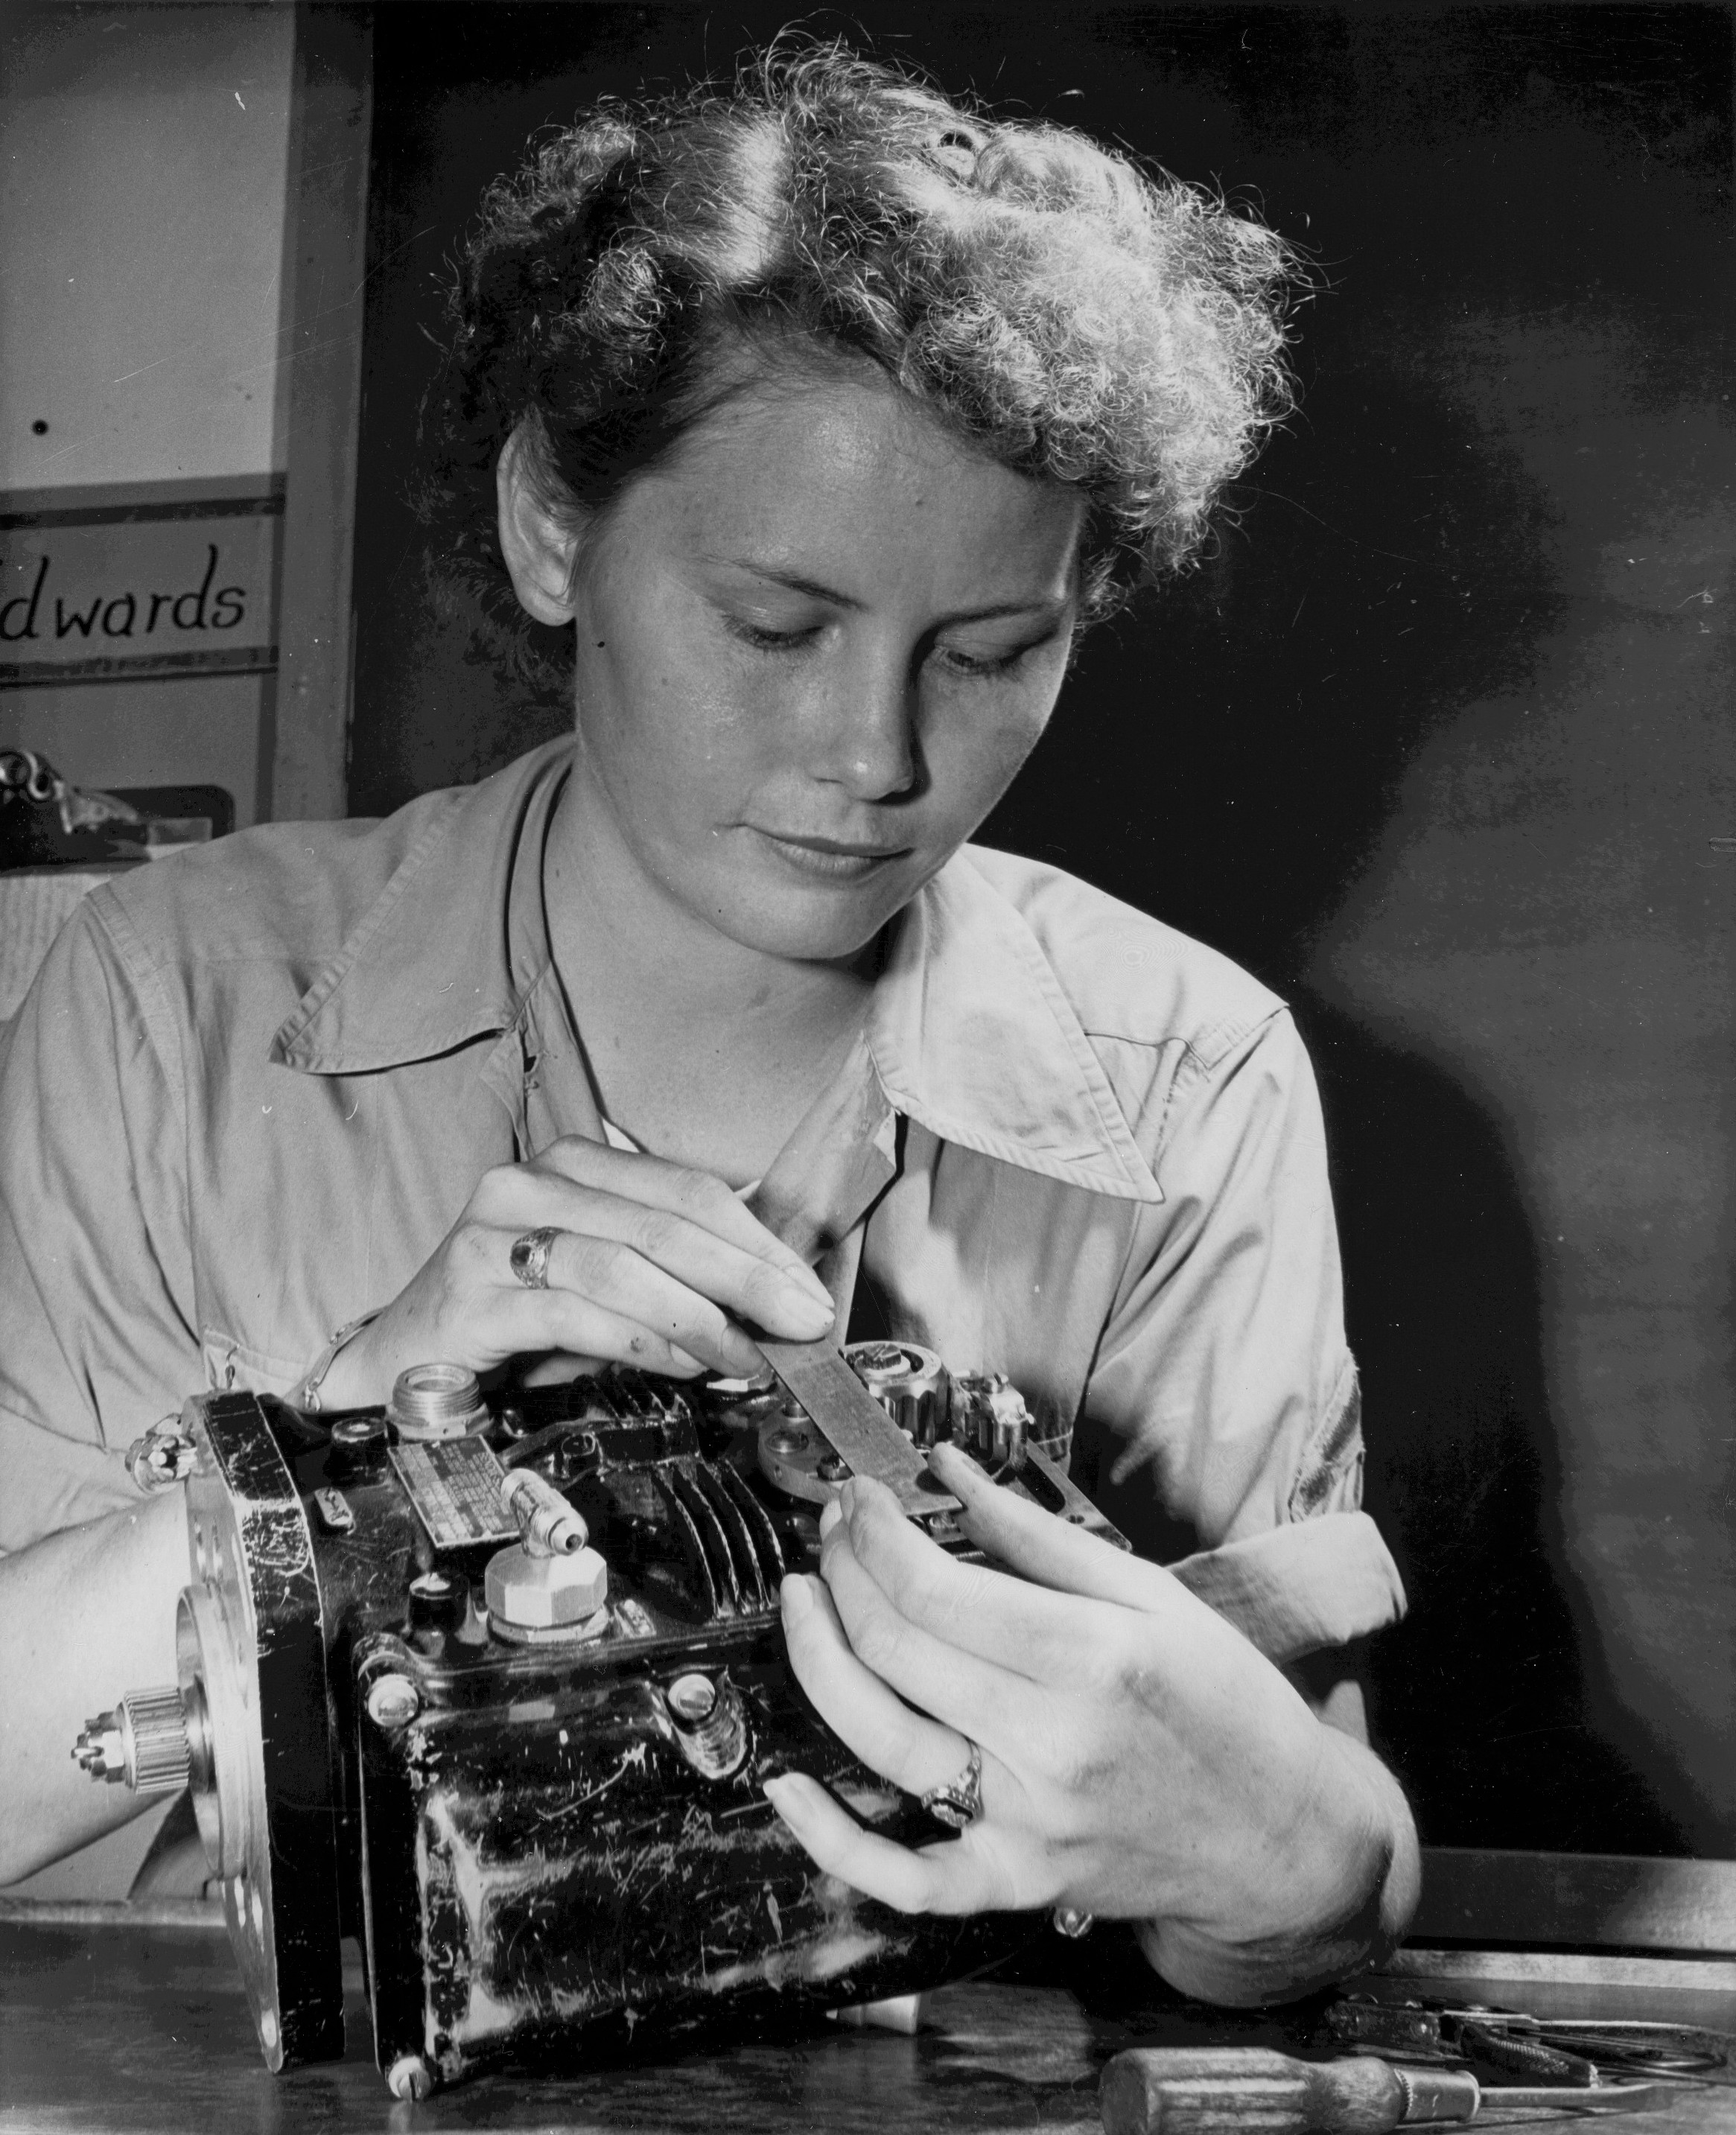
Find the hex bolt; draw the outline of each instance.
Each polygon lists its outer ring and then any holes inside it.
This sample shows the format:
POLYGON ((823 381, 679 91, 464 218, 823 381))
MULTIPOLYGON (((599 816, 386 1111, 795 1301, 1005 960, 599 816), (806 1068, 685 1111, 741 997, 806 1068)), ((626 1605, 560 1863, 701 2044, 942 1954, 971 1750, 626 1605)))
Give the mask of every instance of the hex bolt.
POLYGON ((850 1477, 852 1472, 846 1462, 835 1453, 829 1453, 821 1458, 817 1464, 817 1474, 822 1480, 829 1484, 841 1484, 850 1477))
POLYGON ((484 1581, 486 1602, 491 1618, 512 1626, 532 1629, 555 1629, 575 1625, 602 1611, 609 1598, 609 1574, 606 1561, 594 1549, 584 1546, 571 1555, 539 1556, 522 1544, 498 1551, 487 1566, 484 1581))
POLYGON ((127 1774, 126 1745, 118 1708, 89 1718, 76 1737, 71 1755, 90 1777, 111 1784, 124 1783, 127 1774))
POLYGON ((368 1687, 365 1706, 370 1718, 385 1730, 401 1727, 415 1718, 419 1709, 420 1697, 415 1685, 408 1677, 395 1672, 380 1675, 368 1687))

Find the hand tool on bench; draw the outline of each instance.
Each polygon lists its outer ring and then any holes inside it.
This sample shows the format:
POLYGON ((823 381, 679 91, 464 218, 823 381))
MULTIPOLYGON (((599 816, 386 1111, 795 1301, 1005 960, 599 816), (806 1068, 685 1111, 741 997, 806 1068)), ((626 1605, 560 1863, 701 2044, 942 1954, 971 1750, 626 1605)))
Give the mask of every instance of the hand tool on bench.
POLYGON ((1652 2083, 1485 2087, 1467 2070, 1432 2064, 1402 2065, 1365 2054, 1328 2061, 1305 2061, 1268 2049, 1234 2047, 1126 2050, 1105 2068, 1098 2093, 1105 2135, 1234 2135, 1254 2128, 1262 2135, 1384 2135, 1399 2127, 1429 2122, 1469 2121, 1483 2108, 1582 2114, 1646 2111, 1680 2094, 1671 2084, 1652 2083))

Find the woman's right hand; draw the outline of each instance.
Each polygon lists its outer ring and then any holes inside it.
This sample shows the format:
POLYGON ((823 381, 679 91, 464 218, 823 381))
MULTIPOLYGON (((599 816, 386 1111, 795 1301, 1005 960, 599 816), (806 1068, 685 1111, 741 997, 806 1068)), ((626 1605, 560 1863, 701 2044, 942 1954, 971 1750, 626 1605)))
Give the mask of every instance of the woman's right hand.
POLYGON ((834 1325, 834 1303, 817 1275, 754 1218, 725 1183, 711 1174, 574 1136, 558 1140, 533 1160, 487 1172, 453 1230, 395 1300, 334 1358, 320 1392, 325 1410, 385 1402, 398 1373, 411 1364, 437 1360, 466 1365, 480 1374, 516 1357, 557 1355, 584 1367, 611 1360, 677 1377, 709 1371, 750 1377, 765 1364, 743 1320, 786 1340, 817 1340, 834 1325), (512 1273, 511 1247, 522 1233, 552 1227, 546 1290, 526 1288, 512 1273))

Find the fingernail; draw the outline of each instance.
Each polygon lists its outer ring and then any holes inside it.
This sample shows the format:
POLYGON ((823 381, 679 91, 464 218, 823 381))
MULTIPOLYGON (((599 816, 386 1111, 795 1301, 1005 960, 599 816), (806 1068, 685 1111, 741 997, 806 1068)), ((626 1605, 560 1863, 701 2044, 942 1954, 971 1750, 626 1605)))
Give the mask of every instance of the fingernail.
POLYGON ((946 1441, 938 1441, 929 1450, 928 1460, 931 1469, 948 1475, 950 1487, 957 1490, 962 1480, 967 1487, 987 1479, 975 1461, 957 1447, 946 1441))
POLYGON ((792 1268, 790 1273, 801 1286, 825 1305, 829 1311, 836 1311, 835 1301, 826 1285, 811 1267, 803 1264, 792 1268))
POLYGON ((782 1818, 793 1828, 799 1817, 799 1792, 789 1785, 788 1774, 783 1774, 762 1782, 762 1790, 782 1818))
POLYGON ((799 1622, 812 1613, 813 1599, 805 1578, 798 1574, 784 1577, 780 1587, 780 1600, 786 1624, 799 1622))
POLYGON ((829 1535, 844 1517, 839 1498, 832 1498, 822 1508, 820 1517, 819 1531, 822 1541, 829 1535))
POLYGON ((828 1296, 822 1304, 805 1289, 792 1282, 786 1285, 787 1310, 789 1319, 804 1329, 811 1329, 815 1339, 829 1331, 836 1320, 836 1308, 828 1296))
POLYGON ((853 1518, 856 1508, 858 1494, 853 1478, 845 1481, 839 1492, 838 1502, 842 1517, 853 1518))

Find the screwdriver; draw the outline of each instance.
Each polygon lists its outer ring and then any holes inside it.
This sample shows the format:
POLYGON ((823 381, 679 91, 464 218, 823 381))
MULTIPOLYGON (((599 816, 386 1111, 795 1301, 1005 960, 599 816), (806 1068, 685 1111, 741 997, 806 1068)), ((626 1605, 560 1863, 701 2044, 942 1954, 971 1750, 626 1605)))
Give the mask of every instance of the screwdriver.
POLYGON ((1101 2079, 1099 2098, 1105 2135, 1234 2135, 1249 2128, 1269 2135, 1381 2135, 1402 2125, 1472 2119, 1486 2098, 1491 2108, 1554 2109, 1563 2112, 1645 2110, 1673 2095, 1669 2085, 1648 2083, 1584 2087, 1501 2087, 1486 2093, 1469 2071, 1433 2065, 1397 2065, 1370 2055, 1310 2063, 1268 2049, 1221 2047, 1127 2050, 1110 2060, 1101 2079))

